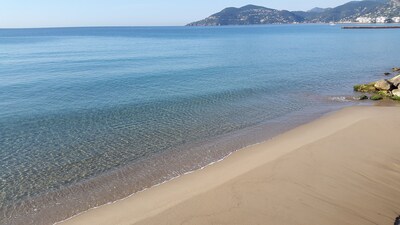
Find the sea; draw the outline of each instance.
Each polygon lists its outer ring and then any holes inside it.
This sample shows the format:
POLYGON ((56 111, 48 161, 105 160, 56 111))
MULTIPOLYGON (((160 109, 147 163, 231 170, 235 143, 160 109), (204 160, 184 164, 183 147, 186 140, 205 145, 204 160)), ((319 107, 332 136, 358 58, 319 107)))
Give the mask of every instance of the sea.
POLYGON ((283 25, 208 27, 104 27, 17 29, 0 29, 0 224, 9 225, 29 224, 42 225, 53 224, 95 207, 113 202, 221 160, 236 150, 267 140, 283 132, 346 106, 365 104, 354 100, 353 85, 383 79, 383 73, 400 64, 400 30, 343 30, 340 25, 298 25, 283 25))

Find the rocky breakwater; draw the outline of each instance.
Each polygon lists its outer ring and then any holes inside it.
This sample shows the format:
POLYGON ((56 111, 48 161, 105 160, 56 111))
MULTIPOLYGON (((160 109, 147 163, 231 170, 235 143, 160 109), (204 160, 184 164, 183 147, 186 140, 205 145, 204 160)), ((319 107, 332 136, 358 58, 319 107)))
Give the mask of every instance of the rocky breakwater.
MULTIPOLYGON (((390 99, 400 101, 400 74, 398 74, 398 75, 390 79, 386 79, 378 80, 378 81, 366 84, 355 85, 354 87, 354 91, 359 92, 366 93, 358 98, 361 100, 365 100, 368 99, 375 100, 390 99)), ((395 72, 400 72, 400 68, 393 68, 392 71, 395 72)), ((391 73, 385 73, 388 77, 391 73)))

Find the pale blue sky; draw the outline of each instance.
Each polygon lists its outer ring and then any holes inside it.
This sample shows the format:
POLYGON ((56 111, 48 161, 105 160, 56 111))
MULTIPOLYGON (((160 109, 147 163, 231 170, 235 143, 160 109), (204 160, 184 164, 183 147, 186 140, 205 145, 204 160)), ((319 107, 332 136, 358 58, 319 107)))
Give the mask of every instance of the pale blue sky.
POLYGON ((248 4, 252 4, 264 6, 271 8, 294 10, 307 10, 314 7, 330 7, 340 5, 350 0, 311 0, 307 1, 291 0, 201 0, 194 1, 186 0, 0 0, 0 28, 19 27, 44 27, 67 26, 140 26, 157 25, 161 26, 170 25, 183 25, 198 20, 202 19, 229 6, 239 7, 248 4))

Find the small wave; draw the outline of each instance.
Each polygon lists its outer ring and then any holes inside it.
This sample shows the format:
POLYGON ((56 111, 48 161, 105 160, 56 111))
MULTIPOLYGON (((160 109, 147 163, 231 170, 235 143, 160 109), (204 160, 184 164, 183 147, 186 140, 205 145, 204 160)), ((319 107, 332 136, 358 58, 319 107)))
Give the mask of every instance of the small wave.
POLYGON ((337 102, 350 102, 354 100, 350 98, 345 96, 332 96, 334 97, 329 97, 329 100, 337 102))

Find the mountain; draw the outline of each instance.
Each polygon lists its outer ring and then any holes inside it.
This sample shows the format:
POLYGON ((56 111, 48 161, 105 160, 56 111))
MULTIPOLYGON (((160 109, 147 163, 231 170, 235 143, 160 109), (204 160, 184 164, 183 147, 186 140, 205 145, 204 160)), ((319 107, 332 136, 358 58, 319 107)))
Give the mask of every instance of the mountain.
POLYGON ((203 20, 189 24, 187 26, 212 26, 235 25, 265 24, 275 24, 301 22, 303 22, 303 18, 289 11, 285 10, 280 10, 272 9, 264 7, 252 5, 248 5, 240 8, 232 8, 234 7, 227 8, 218 13, 214 14, 207 18, 203 20))
POLYGON ((279 10, 253 5, 249 5, 239 8, 230 7, 225 9, 218 13, 214 14, 207 18, 199 21, 188 24, 188 26, 213 26, 236 25, 278 24, 295 23, 318 23, 341 22, 355 21, 359 17, 374 17, 374 18, 382 16, 389 17, 400 17, 400 0, 365 0, 363 1, 352 1, 334 8, 314 8, 308 11, 295 11, 279 10))
POLYGON ((321 13, 326 11, 330 9, 331 8, 324 8, 316 7, 312 9, 307 11, 309 13, 321 13))
POLYGON ((385 3, 389 2, 389 0, 363 0, 366 1, 372 1, 376 2, 385 3))
POLYGON ((308 22, 315 23, 324 22, 322 23, 335 22, 352 21, 359 17, 369 13, 375 12, 379 7, 383 7, 384 3, 376 1, 353 1, 342 5, 325 11, 320 13, 306 16, 305 18, 308 22))
POLYGON ((388 17, 399 17, 400 15, 400 0, 392 0, 379 7, 378 8, 377 10, 370 12, 364 15, 364 16, 369 17, 377 17, 381 16, 388 17))

